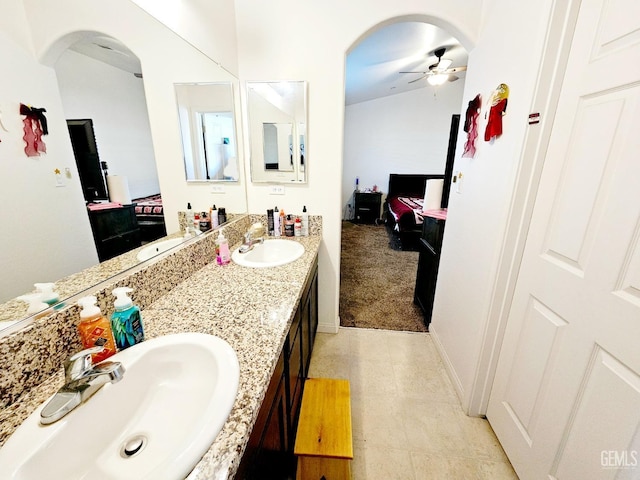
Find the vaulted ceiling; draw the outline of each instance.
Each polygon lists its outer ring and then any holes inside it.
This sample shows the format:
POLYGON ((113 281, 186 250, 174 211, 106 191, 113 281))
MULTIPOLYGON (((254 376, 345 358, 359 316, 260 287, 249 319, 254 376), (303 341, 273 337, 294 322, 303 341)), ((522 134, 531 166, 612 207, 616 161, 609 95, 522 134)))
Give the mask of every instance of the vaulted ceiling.
MULTIPOLYGON (((428 71, 429 66, 437 62, 434 50, 441 47, 447 47, 443 58, 452 60, 451 67, 467 66, 467 52, 460 44, 458 40, 445 31, 433 25, 419 22, 401 22, 382 27, 366 37, 349 52, 346 63, 346 104, 348 105, 421 88, 446 88, 448 83, 435 87, 431 86, 421 74, 398 73, 402 71, 414 71, 419 72, 428 71)), ((459 82, 464 82, 465 72, 456 73, 459 82)))

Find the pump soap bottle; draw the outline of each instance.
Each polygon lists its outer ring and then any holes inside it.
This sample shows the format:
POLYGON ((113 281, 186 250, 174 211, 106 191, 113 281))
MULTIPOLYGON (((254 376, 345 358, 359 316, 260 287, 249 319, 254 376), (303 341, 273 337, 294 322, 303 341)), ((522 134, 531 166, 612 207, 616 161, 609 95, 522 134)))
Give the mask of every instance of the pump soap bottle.
POLYGON ((223 229, 221 227, 218 237, 216 241, 216 250, 217 256, 216 261, 218 265, 225 265, 230 263, 231 259, 231 255, 228 242, 226 238, 223 233, 223 229))
POLYGON ((127 295, 134 290, 126 286, 113 289, 112 293, 116 298, 114 305, 115 310, 111 318, 111 323, 117 347, 120 351, 134 345, 144 341, 144 333, 141 313, 139 307, 133 305, 133 300, 127 295))
POLYGON ((82 343, 84 349, 100 346, 105 347, 102 351, 91 356, 94 363, 98 363, 115 354, 116 350, 110 323, 105 316, 101 313, 100 309, 96 304, 98 299, 94 296, 87 296, 79 299, 78 303, 82 308, 80 315, 80 321, 78 328, 82 343))

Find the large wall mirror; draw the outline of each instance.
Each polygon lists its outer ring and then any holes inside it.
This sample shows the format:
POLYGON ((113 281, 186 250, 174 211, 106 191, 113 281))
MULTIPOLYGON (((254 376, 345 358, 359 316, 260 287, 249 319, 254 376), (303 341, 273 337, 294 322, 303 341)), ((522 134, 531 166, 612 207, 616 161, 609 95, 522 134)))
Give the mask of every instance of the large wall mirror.
POLYGON ((307 145, 307 118, 306 81, 288 81, 286 82, 247 82, 247 103, 249 130, 251 177, 252 181, 258 183, 305 183, 307 179, 308 164, 307 145))
MULTIPOLYGON (((137 28, 133 30, 115 19, 108 26, 109 35, 98 31, 114 7, 100 4, 79 5, 64 1, 53 6, 42 1, 43 17, 23 21, 24 31, 39 31, 33 42, 25 35, 23 44, 0 34, 0 58, 15 63, 16 68, 0 79, 7 109, 3 108, 3 122, 9 132, 2 131, 2 144, 9 160, 0 164, 0 173, 13 180, 0 194, 6 205, 20 205, 20 209, 6 208, 0 215, 4 227, 8 232, 24 231, 24 215, 16 212, 38 212, 38 224, 29 235, 5 235, 0 241, 0 268, 11 273, 0 286, 0 336, 28 325, 27 303, 18 301, 16 297, 33 291, 35 282, 56 282, 56 290, 64 300, 138 264, 136 250, 99 263, 67 124, 67 119, 92 119, 100 160, 108 163, 109 174, 127 176, 132 200, 154 194, 161 194, 166 219, 176 224, 166 231, 172 239, 183 234, 177 230, 178 214, 190 201, 197 210, 211 207, 210 187, 176 180, 184 169, 180 145, 180 132, 173 93, 176 83, 227 83, 226 88, 231 91, 230 82, 237 86, 236 78, 134 4, 124 3, 117 5, 137 28), (50 133, 45 138, 48 153, 40 157, 25 157, 21 118, 18 107, 21 100, 45 108, 50 133), (86 52, 85 47, 121 59, 131 59, 135 70, 118 67, 86 52), (87 112, 88 104, 96 104, 100 109, 87 112), (46 20, 64 12, 55 22, 46 20), (72 31, 82 25, 82 31, 72 31)), ((234 135, 225 133, 234 110, 232 104, 203 112, 203 122, 214 130, 219 127, 223 146, 229 138, 229 155, 237 158, 234 120, 234 135), (213 125, 206 112, 225 113, 225 124, 213 125)), ((246 195, 241 180, 228 184, 215 203, 224 205, 230 214, 246 213, 246 195)))
POLYGON ((187 181, 233 182, 238 181, 239 177, 236 131, 236 120, 234 109, 233 84, 230 82, 205 84, 176 84, 175 88, 180 124, 186 177, 187 181))

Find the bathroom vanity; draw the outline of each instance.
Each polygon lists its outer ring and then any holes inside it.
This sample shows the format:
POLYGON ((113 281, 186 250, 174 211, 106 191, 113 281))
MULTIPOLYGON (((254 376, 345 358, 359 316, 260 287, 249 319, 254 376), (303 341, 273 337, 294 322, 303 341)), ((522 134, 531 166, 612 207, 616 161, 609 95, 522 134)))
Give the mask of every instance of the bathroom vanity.
MULTIPOLYGON (((96 294, 103 312, 109 315, 113 312, 111 290, 120 286, 135 287, 134 301, 141 306, 147 339, 183 332, 197 332, 215 335, 227 341, 236 353, 240 367, 238 392, 229 417, 211 446, 188 477, 192 480, 211 479, 216 472, 227 472, 229 478, 250 478, 257 465, 264 469, 294 468, 293 442, 304 381, 307 374, 317 323, 317 257, 321 239, 321 217, 314 217, 311 222, 311 235, 290 240, 303 244, 305 252, 296 262, 272 268, 248 268, 232 263, 221 267, 212 262, 215 235, 204 235, 100 286, 96 294)), ((0 388, 0 447, 24 419, 64 383, 63 360, 80 349, 75 328, 78 307, 70 305, 48 318, 36 320, 29 328, 0 340, 0 361, 5 362, 0 388)), ((239 245, 243 234, 253 222, 262 220, 261 216, 246 215, 225 226, 225 234, 234 248, 239 245)), ((188 408, 188 398, 184 404, 175 408, 188 408)))

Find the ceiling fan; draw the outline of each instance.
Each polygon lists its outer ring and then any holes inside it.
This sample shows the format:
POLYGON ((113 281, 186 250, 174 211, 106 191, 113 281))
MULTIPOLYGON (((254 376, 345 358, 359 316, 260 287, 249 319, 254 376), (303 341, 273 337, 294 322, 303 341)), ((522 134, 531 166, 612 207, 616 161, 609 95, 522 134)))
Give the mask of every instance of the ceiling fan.
POLYGON ((460 78, 454 74, 460 72, 467 70, 467 66, 455 67, 449 68, 453 60, 442 58, 446 51, 446 47, 441 47, 433 51, 433 53, 437 58, 437 62, 429 66, 427 71, 403 71, 398 73, 405 74, 421 74, 422 76, 416 79, 410 81, 407 83, 414 83, 423 79, 426 78, 430 85, 440 85, 448 81, 454 81, 460 78))

